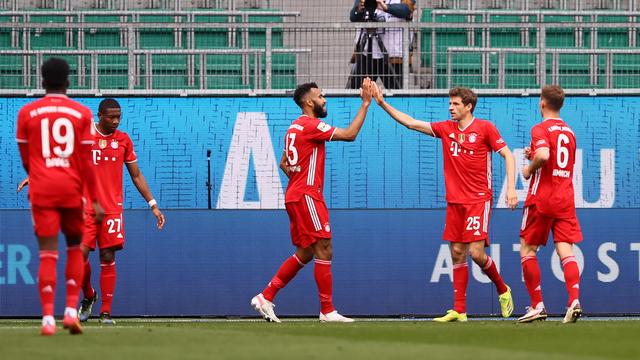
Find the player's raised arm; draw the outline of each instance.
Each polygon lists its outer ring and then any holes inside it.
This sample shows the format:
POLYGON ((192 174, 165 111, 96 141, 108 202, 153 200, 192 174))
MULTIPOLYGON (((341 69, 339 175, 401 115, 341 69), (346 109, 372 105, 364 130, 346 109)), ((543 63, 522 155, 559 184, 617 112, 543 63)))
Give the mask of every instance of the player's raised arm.
POLYGON ((153 213, 157 220, 157 229, 163 229, 165 222, 165 218, 163 214, 160 210, 157 203, 153 197, 145 178, 139 168, 137 162, 128 162, 130 163, 125 163, 133 183, 141 195, 148 203, 153 213))
POLYGON ((424 133, 431 136, 435 136, 433 131, 429 122, 414 119, 414 118, 396 109, 386 102, 384 99, 382 92, 374 82, 373 84, 373 96, 377 104, 381 107, 396 121, 409 129, 424 133))
POLYGON ((334 133, 331 139, 333 141, 354 141, 356 138, 363 124, 372 99, 372 86, 373 82, 368 78, 364 79, 361 91, 362 104, 353 120, 347 128, 337 128, 334 133))

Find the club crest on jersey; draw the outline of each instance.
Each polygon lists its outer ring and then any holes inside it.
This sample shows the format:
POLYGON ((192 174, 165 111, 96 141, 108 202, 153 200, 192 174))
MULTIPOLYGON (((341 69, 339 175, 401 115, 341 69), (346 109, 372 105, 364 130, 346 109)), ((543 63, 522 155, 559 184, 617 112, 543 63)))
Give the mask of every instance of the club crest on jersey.
POLYGON ((331 129, 331 125, 328 124, 323 122, 320 122, 317 127, 319 131, 325 132, 329 131, 331 129))
POLYGON ((470 134, 468 139, 470 143, 475 143, 477 139, 477 135, 478 136, 476 133, 472 133, 470 134))
POLYGON ((98 144, 100 148, 101 149, 105 149, 107 146, 107 140, 103 139, 100 139, 98 142, 98 144))
POLYGON ((465 141, 465 135, 464 133, 460 133, 459 135, 458 133, 458 142, 460 143, 464 143, 465 141))
POLYGON ((111 141, 111 148, 113 149, 117 149, 119 145, 117 139, 116 141, 115 139, 111 141))

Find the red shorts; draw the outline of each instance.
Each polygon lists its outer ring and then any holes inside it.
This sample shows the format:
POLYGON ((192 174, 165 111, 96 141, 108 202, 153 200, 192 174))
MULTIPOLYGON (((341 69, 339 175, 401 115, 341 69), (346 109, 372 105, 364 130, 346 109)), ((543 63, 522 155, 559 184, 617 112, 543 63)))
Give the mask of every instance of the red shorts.
POLYGON ((528 245, 546 245, 550 231, 553 230, 554 242, 579 243, 583 239, 580 225, 576 216, 569 218, 558 218, 550 217, 540 213, 537 209, 535 205, 531 205, 524 208, 520 235, 528 245))
POLYGON ((448 203, 447 205, 445 226, 443 234, 443 240, 454 242, 469 243, 484 240, 487 247, 489 243, 488 231, 491 208, 491 201, 487 201, 473 204, 458 204, 448 203))
POLYGON ((96 224, 93 218, 92 214, 86 213, 84 226, 85 228, 82 244, 94 251, 96 247, 96 242, 99 249, 112 248, 118 250, 122 249, 124 245, 124 226, 122 213, 120 214, 106 214, 101 224, 96 224))
POLYGON ((324 201, 314 199, 305 194, 301 199, 295 202, 289 202, 285 204, 290 221, 290 225, 291 239, 294 246, 298 247, 305 248, 313 244, 320 238, 331 239, 331 231, 328 210, 324 201))
POLYGON ((57 236, 60 230, 67 236, 81 236, 83 233, 83 207, 71 208, 50 208, 46 207, 32 206, 32 219, 36 235, 39 237, 48 237, 57 236))

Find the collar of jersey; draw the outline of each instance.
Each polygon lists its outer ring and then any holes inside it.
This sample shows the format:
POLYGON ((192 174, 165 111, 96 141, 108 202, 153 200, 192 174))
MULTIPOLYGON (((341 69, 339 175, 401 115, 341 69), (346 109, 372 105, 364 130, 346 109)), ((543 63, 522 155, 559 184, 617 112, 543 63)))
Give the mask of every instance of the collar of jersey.
POLYGON ((471 121, 465 128, 461 129, 460 129, 458 125, 459 123, 456 124, 456 125, 458 128, 458 130, 463 132, 471 126, 476 119, 474 116, 471 121))
POLYGON ((53 97, 68 98, 68 96, 64 94, 52 93, 49 93, 45 94, 45 97, 53 97))
POLYGON ((97 123, 94 122, 93 124, 95 131, 103 137, 108 137, 112 135, 114 134, 106 135, 104 134, 99 131, 97 127, 97 123))

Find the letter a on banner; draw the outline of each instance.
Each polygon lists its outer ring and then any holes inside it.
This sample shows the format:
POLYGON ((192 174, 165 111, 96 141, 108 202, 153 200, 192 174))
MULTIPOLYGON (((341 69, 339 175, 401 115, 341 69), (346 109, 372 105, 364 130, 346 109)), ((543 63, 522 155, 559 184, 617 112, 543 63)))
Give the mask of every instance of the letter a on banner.
POLYGON ((217 204, 217 209, 276 209, 284 207, 284 196, 276 159, 265 112, 238 112, 229 149, 217 204), (245 191, 247 186, 250 158, 253 157, 256 181, 259 197, 259 201, 245 201, 245 191))

